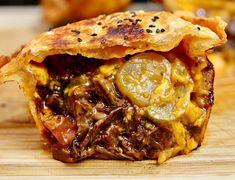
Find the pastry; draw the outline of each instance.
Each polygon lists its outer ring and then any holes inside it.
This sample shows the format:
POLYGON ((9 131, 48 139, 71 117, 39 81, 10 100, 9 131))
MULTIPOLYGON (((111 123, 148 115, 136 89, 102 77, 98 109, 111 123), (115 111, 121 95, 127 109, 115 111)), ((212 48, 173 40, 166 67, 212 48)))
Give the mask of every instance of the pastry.
POLYGON ((102 15, 95 18, 81 21, 48 31, 38 36, 15 53, 10 57, 1 57, 0 82, 17 81, 28 99, 31 112, 38 128, 44 139, 50 146, 54 158, 64 162, 75 162, 89 157, 103 159, 127 159, 132 160, 155 159, 158 163, 162 163, 171 157, 181 154, 187 154, 201 145, 205 132, 213 103, 213 85, 214 73, 213 66, 205 56, 214 48, 227 42, 224 30, 226 23, 219 18, 200 18, 192 16, 186 17, 179 14, 173 14, 166 12, 151 12, 137 11, 111 14, 107 16, 102 15))

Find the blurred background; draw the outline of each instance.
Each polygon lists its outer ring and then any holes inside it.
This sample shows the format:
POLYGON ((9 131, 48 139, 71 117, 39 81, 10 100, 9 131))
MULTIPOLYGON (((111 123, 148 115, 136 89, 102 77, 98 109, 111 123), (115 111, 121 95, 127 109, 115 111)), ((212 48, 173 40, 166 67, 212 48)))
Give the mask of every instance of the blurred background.
MULTIPOLYGON (((39 0, 7 0, 0 2, 0 5, 35 5, 39 3, 39 0)), ((144 2, 148 0, 146 0, 135 0, 135 2, 144 2)))

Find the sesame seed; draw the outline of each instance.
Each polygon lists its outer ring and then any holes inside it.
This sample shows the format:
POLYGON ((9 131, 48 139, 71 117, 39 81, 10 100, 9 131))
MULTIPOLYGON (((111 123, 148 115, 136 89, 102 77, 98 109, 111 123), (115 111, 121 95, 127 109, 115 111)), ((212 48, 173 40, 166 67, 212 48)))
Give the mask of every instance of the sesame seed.
POLYGON ((146 29, 147 34, 148 33, 152 33, 152 30, 148 29, 146 29))
POLYGON ((149 25, 149 28, 154 28, 155 26, 156 25, 151 25, 153 24, 149 25))
POLYGON ((200 27, 198 27, 196 28, 200 31, 201 30, 200 27))
POLYGON ((156 29, 156 33, 160 33, 162 31, 160 29, 156 29))
POLYGON ((136 21, 137 23, 143 21, 140 19, 136 19, 136 21))
POLYGON ((122 20, 118 20, 117 23, 118 24, 122 23, 123 21, 122 20))
POLYGON ((134 22, 134 20, 130 18, 126 18, 123 20, 128 20, 130 22, 134 22))
POLYGON ((138 32, 143 33, 145 31, 142 29, 138 32))
POLYGON ((134 17, 137 15, 135 12, 131 12, 131 16, 134 17))
POLYGON ((102 23, 100 22, 98 22, 97 25, 102 25, 102 23))
POLYGON ((82 42, 82 39, 81 38, 77 38, 78 43, 79 42, 82 42))
POLYGON ((76 30, 72 30, 70 31, 76 34, 80 34, 80 31, 76 30))
POLYGON ((161 29, 161 32, 165 32, 165 29, 161 29))
POLYGON ((124 40, 127 40, 128 38, 128 36, 126 34, 124 37, 124 40))
POLYGON ((136 22, 132 22, 132 25, 136 25, 138 23, 136 22))
POLYGON ((91 34, 91 36, 98 36, 96 35, 98 34, 95 33, 91 34))
POLYGON ((158 19, 160 18, 158 16, 154 16, 151 20, 154 22, 158 19))
POLYGON ((159 19, 159 17, 158 16, 154 16, 154 19, 159 19))

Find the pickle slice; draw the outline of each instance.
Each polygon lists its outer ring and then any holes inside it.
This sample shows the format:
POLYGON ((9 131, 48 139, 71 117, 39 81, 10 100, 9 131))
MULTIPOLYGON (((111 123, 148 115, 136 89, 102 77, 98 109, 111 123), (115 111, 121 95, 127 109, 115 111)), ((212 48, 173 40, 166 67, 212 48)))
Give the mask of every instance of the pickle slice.
POLYGON ((122 94, 126 96, 135 104, 141 107, 149 106, 151 96, 153 92, 161 83, 164 78, 169 78, 171 67, 170 62, 164 57, 156 53, 152 52, 145 52, 147 53, 142 53, 134 56, 129 60, 120 68, 116 76, 116 83, 118 88, 122 94))
POLYGON ((116 82, 117 86, 122 94, 126 96, 135 104, 141 107, 146 107, 146 112, 149 118, 154 121, 163 120, 175 120, 185 113, 186 109, 190 102, 190 95, 193 90, 194 85, 190 75, 185 64, 177 58, 173 59, 172 58, 170 63, 165 57, 154 52, 146 52, 134 56, 123 65, 119 70, 116 76, 116 82))
POLYGON ((171 76, 170 81, 166 80, 165 81, 162 85, 155 89, 155 90, 152 95, 151 100, 151 105, 147 107, 147 111, 148 115, 151 119, 155 121, 162 120, 175 120, 184 114, 190 102, 190 97, 191 93, 193 90, 194 85, 189 73, 184 63, 179 60, 180 59, 175 59, 172 63, 171 76), (159 90, 161 87, 162 91, 159 90))

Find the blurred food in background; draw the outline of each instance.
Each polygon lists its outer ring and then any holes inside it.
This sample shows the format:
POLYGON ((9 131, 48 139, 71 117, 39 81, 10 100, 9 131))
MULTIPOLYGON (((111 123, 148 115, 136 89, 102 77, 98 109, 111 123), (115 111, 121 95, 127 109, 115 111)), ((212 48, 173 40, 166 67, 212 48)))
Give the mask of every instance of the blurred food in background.
POLYGON ((43 11, 43 16, 46 21, 51 24, 55 26, 61 25, 66 23, 68 22, 72 22, 83 19, 91 18, 97 16, 101 14, 109 14, 115 12, 124 10, 128 5, 131 1, 132 0, 41 0, 42 7, 43 11))
POLYGON ((231 76, 235 75, 235 0, 153 0, 156 2, 162 2, 166 10, 172 11, 183 10, 190 11, 199 16, 205 16, 209 17, 214 16, 219 16, 223 18, 228 24, 226 31, 227 32, 229 41, 224 47, 219 49, 207 57, 211 60, 215 67, 216 72, 216 76, 219 77, 231 76))

